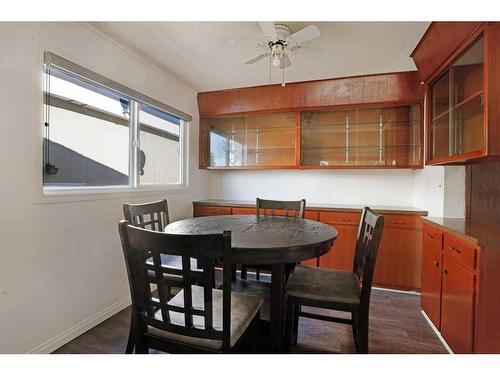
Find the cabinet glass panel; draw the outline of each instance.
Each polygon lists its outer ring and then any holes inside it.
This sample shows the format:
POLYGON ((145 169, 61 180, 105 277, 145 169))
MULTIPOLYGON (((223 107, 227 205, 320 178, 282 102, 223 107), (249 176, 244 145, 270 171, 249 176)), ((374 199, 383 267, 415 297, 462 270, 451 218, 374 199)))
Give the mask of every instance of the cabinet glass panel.
POLYGON ((450 66, 448 70, 431 85, 430 106, 430 160, 434 159, 452 156, 480 150, 484 148, 483 129, 484 125, 483 86, 483 65, 484 59, 483 38, 480 38, 455 61, 450 66))
POLYGON ((418 105, 410 106, 368 109, 317 111, 302 112, 301 119, 302 150, 301 159, 302 165, 308 166, 420 166, 420 109, 418 105))
POLYGON ((291 112, 261 115, 213 118, 204 118, 204 125, 209 131, 209 167, 245 167, 274 166, 295 166, 295 113, 291 112))

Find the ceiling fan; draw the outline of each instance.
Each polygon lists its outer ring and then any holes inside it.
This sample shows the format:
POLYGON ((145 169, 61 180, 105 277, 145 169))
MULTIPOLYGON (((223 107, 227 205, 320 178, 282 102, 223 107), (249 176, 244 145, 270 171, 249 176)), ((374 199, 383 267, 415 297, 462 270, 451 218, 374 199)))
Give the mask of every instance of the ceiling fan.
POLYGON ((302 44, 320 36, 320 32, 317 26, 310 25, 292 34, 290 27, 284 24, 275 24, 272 22, 258 22, 259 25, 266 39, 264 43, 259 43, 258 47, 265 49, 265 52, 245 62, 245 64, 252 64, 269 56, 270 58, 270 67, 281 68, 283 72, 282 86, 284 86, 284 70, 292 65, 292 63, 289 57, 289 52, 297 53, 302 44))

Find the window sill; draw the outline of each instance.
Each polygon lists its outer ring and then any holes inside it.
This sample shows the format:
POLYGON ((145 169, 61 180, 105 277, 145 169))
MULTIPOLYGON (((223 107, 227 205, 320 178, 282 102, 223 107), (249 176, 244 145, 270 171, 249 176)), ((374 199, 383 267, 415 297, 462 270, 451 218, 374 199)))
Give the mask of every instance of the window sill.
POLYGON ((178 184, 174 185, 144 185, 138 188, 135 188, 127 186, 105 187, 79 188, 44 188, 42 192, 35 197, 34 204, 59 203, 67 202, 90 201, 105 200, 131 198, 132 199, 141 196, 156 195, 161 192, 172 194, 184 192, 188 189, 187 184, 178 184))

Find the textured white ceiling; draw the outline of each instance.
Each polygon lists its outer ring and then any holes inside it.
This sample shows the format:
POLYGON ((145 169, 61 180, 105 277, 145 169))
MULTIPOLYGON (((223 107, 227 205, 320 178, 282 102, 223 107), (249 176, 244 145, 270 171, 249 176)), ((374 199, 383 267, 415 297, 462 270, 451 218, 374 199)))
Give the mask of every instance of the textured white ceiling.
MULTIPOLYGON (((242 63, 258 54, 257 42, 265 40, 257 22, 97 22, 92 25, 171 74, 199 92, 239 87, 269 84, 269 59, 264 59, 250 66, 242 63)), ((292 33, 312 23, 316 24, 321 32, 321 37, 307 43, 294 55, 290 55, 293 65, 285 71, 286 82, 292 82, 396 71, 415 70, 415 66, 409 55, 429 25, 429 22, 304 22, 300 23, 279 21, 290 26, 292 33)), ((281 72, 274 67, 272 77, 273 84, 280 82, 281 72)))

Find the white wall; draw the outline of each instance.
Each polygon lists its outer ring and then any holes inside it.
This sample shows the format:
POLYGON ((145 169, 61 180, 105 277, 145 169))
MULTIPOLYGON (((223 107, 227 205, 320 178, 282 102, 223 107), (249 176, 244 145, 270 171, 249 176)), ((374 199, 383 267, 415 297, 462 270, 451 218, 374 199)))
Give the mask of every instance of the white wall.
POLYGON ((444 196, 444 216, 458 218, 465 217, 465 166, 448 166, 444 168, 445 191, 444 196))
POLYGON ((367 205, 411 206, 429 211, 429 216, 439 216, 448 215, 454 217, 463 217, 463 193, 459 192, 465 181, 460 180, 463 167, 453 167, 458 169, 449 173, 449 178, 445 180, 445 167, 434 166, 418 170, 314 170, 226 171, 210 171, 208 181, 210 198, 219 199, 254 200, 256 196, 268 198, 295 199, 299 197, 315 203, 341 203, 367 205), (450 198, 445 209, 445 188, 446 184, 450 184, 450 198))
POLYGON ((0 219, 0 353, 21 353, 36 350, 49 351, 79 330, 68 331, 80 324, 84 329, 88 320, 103 312, 101 318, 126 304, 129 293, 122 253, 117 230, 117 223, 122 217, 122 203, 130 201, 154 200, 165 197, 169 199, 172 219, 188 217, 192 212, 191 200, 207 198, 207 175, 197 169, 198 117, 195 92, 120 47, 83 24, 73 23, 0 23, 0 72, 2 79, 0 87, 1 122, 0 161, 1 178, 0 191, 2 212, 0 219), (44 50, 49 50, 112 79, 192 115, 193 119, 190 130, 190 188, 184 191, 151 193, 136 195, 116 195, 107 199, 72 202, 37 204, 35 200, 41 174, 42 78, 42 55, 44 50))
POLYGON ((256 196, 268 198, 289 199, 304 198, 308 201, 316 203, 337 203, 356 204, 391 205, 412 206, 413 195, 406 193, 412 190, 413 174, 412 170, 290 170, 253 171, 248 170, 246 171, 210 171, 209 178, 209 194, 211 198, 218 198, 244 200, 254 200, 256 196))
POLYGON ((431 166, 414 172, 414 188, 411 194, 413 194, 413 206, 421 208, 429 210, 429 216, 439 217, 444 215, 444 167, 438 166, 431 166))

